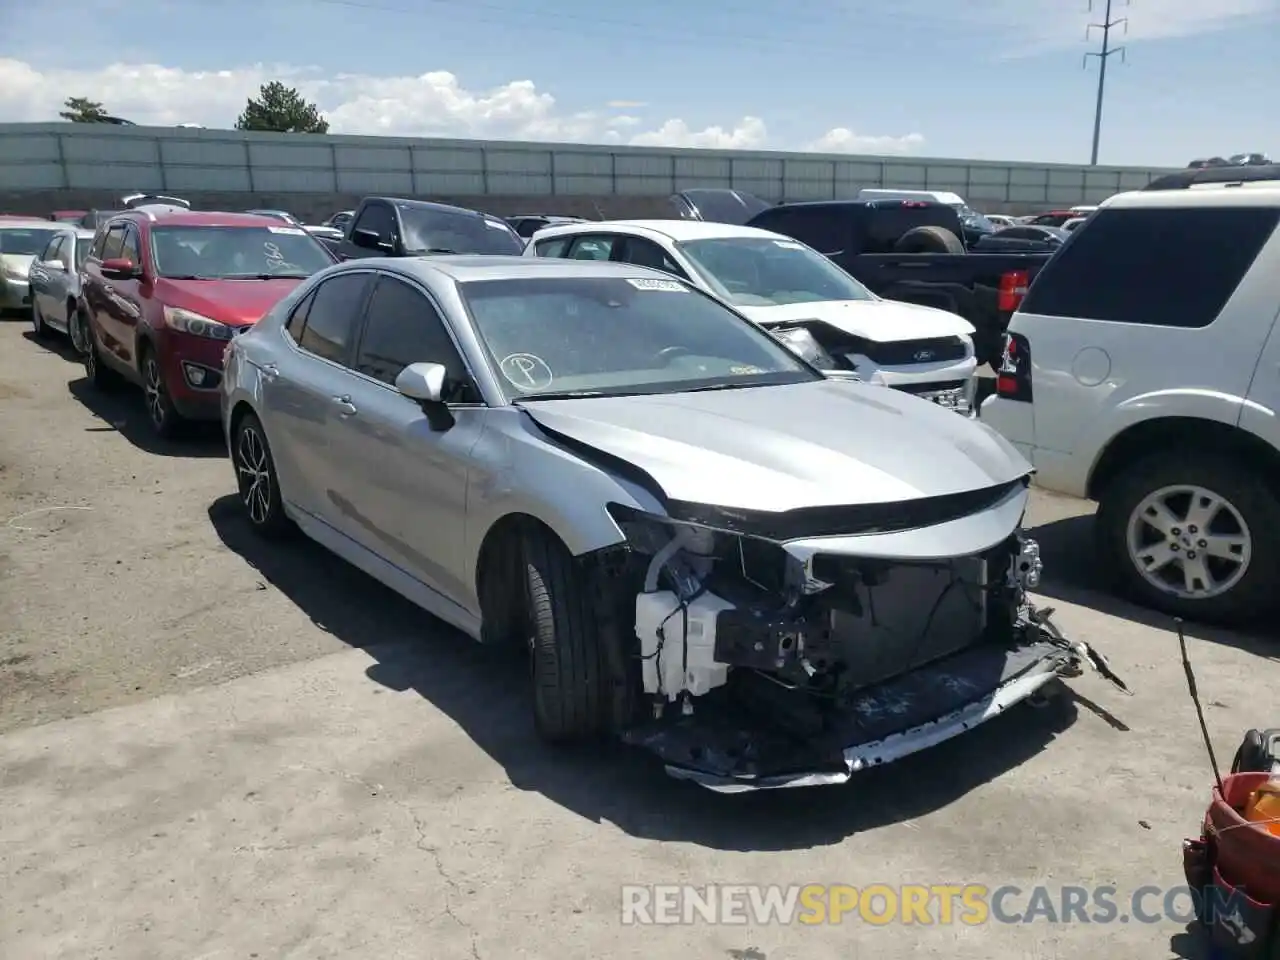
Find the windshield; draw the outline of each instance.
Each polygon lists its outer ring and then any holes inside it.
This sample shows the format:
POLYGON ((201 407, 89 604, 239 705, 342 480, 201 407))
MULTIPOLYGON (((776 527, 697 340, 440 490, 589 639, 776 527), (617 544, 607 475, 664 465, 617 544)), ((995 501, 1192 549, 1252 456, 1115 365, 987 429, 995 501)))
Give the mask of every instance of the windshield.
POLYGON ((648 278, 558 277, 463 282, 459 289, 508 399, 533 399, 539 396, 657 394, 702 389, 764 386, 821 380, 821 375, 803 363, 783 345, 712 298, 679 281, 648 278))
POLYGON ((678 243, 678 247, 698 272, 721 297, 738 306, 774 306, 809 302, 851 300, 867 301, 877 299, 869 290, 823 255, 796 241, 763 237, 708 238, 678 243))
POLYGON ((20 256, 38 256, 46 247, 58 231, 49 229, 0 227, 0 254, 8 254, 20 256))
POLYGON ((276 277, 306 277, 333 264, 333 259, 316 239, 299 227, 162 226, 152 228, 152 253, 157 276, 172 278, 222 279, 276 277))
POLYGON ((406 253, 449 252, 462 254, 523 255, 525 245, 505 222, 468 213, 426 208, 400 207, 404 233, 403 240, 406 253))

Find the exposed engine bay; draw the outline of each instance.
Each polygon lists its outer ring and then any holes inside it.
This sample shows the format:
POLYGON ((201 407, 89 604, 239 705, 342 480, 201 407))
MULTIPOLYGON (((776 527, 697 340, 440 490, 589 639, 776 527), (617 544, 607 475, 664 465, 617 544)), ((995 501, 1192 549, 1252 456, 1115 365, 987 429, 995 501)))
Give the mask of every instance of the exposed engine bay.
POLYGON ((796 541, 743 532, 690 522, 662 522, 651 515, 611 507, 636 560, 635 628, 644 690, 653 718, 627 731, 624 739, 657 753, 671 774, 722 790, 843 782, 859 768, 890 761, 956 735, 1028 697, 1055 677, 1076 675, 1088 663, 1128 692, 1099 655, 1083 644, 1068 642, 1026 596, 1039 583, 1042 567, 1038 545, 1016 530, 992 548, 970 555, 933 559, 894 560, 848 554, 849 537, 832 538, 840 551, 795 547, 796 541))

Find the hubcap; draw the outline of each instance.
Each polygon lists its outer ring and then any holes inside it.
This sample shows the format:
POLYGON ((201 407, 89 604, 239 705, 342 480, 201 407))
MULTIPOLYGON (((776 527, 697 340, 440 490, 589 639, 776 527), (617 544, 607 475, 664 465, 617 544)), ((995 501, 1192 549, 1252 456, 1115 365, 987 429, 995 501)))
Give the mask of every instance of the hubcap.
POLYGON ((153 355, 149 355, 146 360, 145 367, 144 387, 149 415, 154 423, 158 426, 165 424, 166 412, 163 393, 163 383, 159 363, 153 355))
POLYGON ((1251 532, 1238 510, 1223 497, 1205 488, 1192 485, 1174 485, 1154 491, 1139 504, 1130 516, 1127 533, 1130 560, 1143 578, 1155 588, 1182 599, 1205 600, 1222 595, 1236 586, 1247 572, 1251 556, 1251 532))
POLYGON ((242 428, 237 446, 237 473, 242 499, 252 522, 260 525, 266 521, 270 506, 270 472, 268 467, 265 444, 253 427, 242 428))

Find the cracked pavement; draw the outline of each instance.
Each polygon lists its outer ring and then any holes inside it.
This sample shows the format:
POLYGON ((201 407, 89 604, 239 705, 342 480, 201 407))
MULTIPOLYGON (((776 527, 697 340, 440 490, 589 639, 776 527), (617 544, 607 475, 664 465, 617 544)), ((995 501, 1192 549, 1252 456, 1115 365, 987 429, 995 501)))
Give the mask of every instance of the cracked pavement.
MULTIPOLYGON (((785 960, 946 958, 1197 957, 1201 948, 1180 924, 924 926, 623 926, 620 887, 632 883, 924 883, 1181 885, 1180 838, 1199 827, 1211 781, 1172 635, 1152 617, 1103 596, 1089 584, 1087 505, 1036 493, 1030 519, 1044 548, 1048 577, 1043 589, 1065 631, 1095 643, 1135 692, 1126 698, 1095 675, 1072 681, 1073 702, 1017 711, 951 743, 835 788, 726 798, 669 780, 643 756, 619 749, 549 750, 532 735, 522 664, 471 645, 338 560, 305 543, 267 549, 243 529, 216 434, 162 447, 147 440, 139 396, 98 397, 83 383, 79 367, 11 321, 0 323, 0 957, 32 960, 109 957, 124 960, 243 960, 247 958, 710 958, 785 960)), ((1219 757, 1229 757, 1247 726, 1274 725, 1275 641, 1197 629, 1189 643, 1219 757)))

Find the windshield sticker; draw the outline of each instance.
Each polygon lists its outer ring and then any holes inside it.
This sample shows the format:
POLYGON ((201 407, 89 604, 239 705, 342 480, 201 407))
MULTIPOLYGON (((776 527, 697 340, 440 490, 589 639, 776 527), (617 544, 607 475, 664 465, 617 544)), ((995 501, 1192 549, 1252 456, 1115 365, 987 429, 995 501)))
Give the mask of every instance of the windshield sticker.
POLYGON ((306 235, 306 231, 300 228, 283 226, 270 226, 266 228, 272 233, 277 234, 300 236, 306 235))
POLYGON ((554 378, 552 372, 546 362, 536 355, 525 353, 516 353, 507 356, 500 361, 499 367, 504 377, 513 385, 522 390, 543 390, 551 385, 554 378))
POLYGON ((685 292, 686 288, 681 282, 673 280, 645 279, 628 279, 627 282, 637 289, 644 290, 672 292, 685 292))
POLYGON ((753 365, 734 365, 729 368, 731 373, 738 375, 760 374, 766 372, 762 369, 753 365))
POLYGON ((803 244, 794 241, 782 240, 775 240, 774 243, 777 247, 788 249, 803 249, 803 244))

